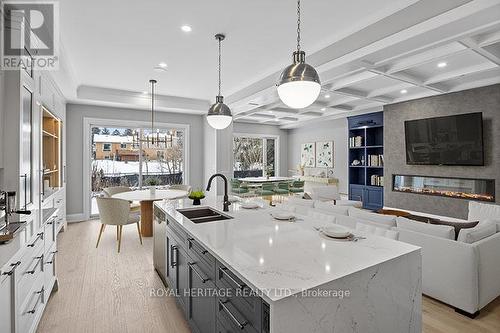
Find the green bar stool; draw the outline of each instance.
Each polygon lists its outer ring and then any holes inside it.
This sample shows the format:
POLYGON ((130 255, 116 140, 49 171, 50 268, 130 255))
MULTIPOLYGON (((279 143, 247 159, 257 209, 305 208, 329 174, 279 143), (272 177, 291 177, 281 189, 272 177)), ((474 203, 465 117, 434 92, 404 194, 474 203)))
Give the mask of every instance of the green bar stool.
POLYGON ((303 193, 304 191, 304 186, 305 182, 303 181, 294 181, 293 180, 292 185, 289 190, 293 193, 303 193))
POLYGON ((274 192, 275 185, 271 183, 264 183, 263 185, 262 183, 262 188, 257 190, 256 191, 257 194, 261 196, 271 196, 275 193, 274 192))
POLYGON ((237 194, 244 194, 250 192, 246 183, 242 183, 240 180, 236 179, 231 179, 230 184, 231 182, 231 192, 237 194))
POLYGON ((290 183, 288 182, 279 182, 277 188, 275 188, 273 189, 274 193, 275 193, 280 196, 280 202, 283 202, 283 196, 286 195, 288 196, 290 193, 289 189, 290 185, 290 183))

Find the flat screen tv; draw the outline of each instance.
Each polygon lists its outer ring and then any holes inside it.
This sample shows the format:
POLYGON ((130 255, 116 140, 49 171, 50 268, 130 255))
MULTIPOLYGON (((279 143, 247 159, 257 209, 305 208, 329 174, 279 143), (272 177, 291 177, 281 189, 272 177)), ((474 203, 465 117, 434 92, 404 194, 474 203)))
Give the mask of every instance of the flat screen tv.
POLYGON ((483 140, 483 129, 482 112, 457 115, 406 121, 405 122, 406 159, 408 164, 415 165, 447 165, 480 166, 484 165, 483 140))

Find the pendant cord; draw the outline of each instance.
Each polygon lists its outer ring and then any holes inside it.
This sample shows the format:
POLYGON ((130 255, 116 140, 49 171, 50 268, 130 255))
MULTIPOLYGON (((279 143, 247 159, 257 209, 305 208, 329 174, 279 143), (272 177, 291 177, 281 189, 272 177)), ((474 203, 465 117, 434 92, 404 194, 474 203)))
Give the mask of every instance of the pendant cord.
POLYGON ((219 37, 218 42, 218 49, 219 53, 218 58, 218 94, 220 97, 221 93, 221 40, 219 37))
POLYGON ((154 91, 155 93, 154 86, 154 82, 151 82, 151 111, 152 115, 151 116, 151 133, 153 139, 154 131, 154 91))
POLYGON ((297 3, 297 51, 300 52, 300 45, 301 35, 300 37, 301 32, 300 28, 301 20, 301 13, 300 4, 300 0, 298 0, 297 3))

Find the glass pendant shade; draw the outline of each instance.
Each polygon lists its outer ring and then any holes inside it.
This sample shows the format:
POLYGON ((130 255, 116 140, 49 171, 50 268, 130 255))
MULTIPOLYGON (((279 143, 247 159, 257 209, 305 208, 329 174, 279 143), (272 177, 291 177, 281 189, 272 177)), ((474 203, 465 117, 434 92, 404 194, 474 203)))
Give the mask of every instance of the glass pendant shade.
POLYGON ((227 128, 232 122, 232 115, 230 110, 228 106, 223 103, 223 96, 218 95, 220 96, 216 96, 216 102, 209 109, 207 116, 207 121, 211 127, 218 130, 227 128))
POLYGON ((305 63, 305 52, 301 51, 297 51, 293 53, 294 63, 285 68, 281 75, 277 86, 278 94, 282 102, 289 107, 296 109, 308 107, 315 102, 319 95, 321 90, 321 86, 319 77, 315 69, 311 66, 305 63))

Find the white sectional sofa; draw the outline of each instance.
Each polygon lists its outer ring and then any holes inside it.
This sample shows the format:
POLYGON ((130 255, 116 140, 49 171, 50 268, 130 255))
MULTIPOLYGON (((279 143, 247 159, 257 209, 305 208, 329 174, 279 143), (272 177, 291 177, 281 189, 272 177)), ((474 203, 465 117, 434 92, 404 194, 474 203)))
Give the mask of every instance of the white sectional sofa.
MULTIPOLYGON (((471 317, 475 317, 481 309, 500 295, 500 205, 470 202, 468 221, 480 221, 474 228, 461 229, 456 240, 455 228, 451 226, 430 224, 388 215, 382 215, 352 207, 343 207, 319 201, 306 200, 294 198, 288 202, 277 207, 305 215, 321 217, 317 214, 332 216, 321 220, 343 225, 362 233, 370 233, 395 239, 422 247, 422 285, 424 294, 441 301, 454 307, 456 311, 471 317)), ((447 217, 442 217, 442 221, 447 221, 447 217)), ((458 219, 448 219, 453 222, 458 219)))

